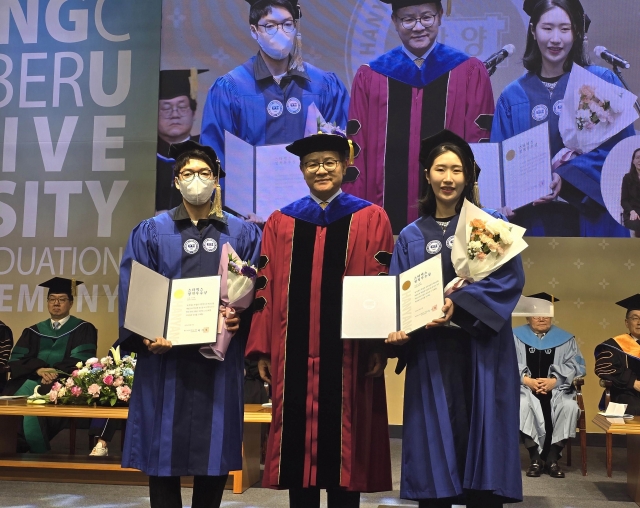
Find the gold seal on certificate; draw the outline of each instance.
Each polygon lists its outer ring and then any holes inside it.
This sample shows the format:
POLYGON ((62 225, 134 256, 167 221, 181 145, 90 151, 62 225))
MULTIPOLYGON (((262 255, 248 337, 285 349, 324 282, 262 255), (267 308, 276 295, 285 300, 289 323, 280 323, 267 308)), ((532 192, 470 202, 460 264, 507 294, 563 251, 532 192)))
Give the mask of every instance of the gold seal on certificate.
POLYGON ((220 276, 213 276, 170 280, 134 260, 132 267, 124 326, 127 329, 153 341, 157 337, 163 337, 172 342, 173 346, 209 343, 216 342, 220 297, 220 276))
POLYGON ((444 304, 441 255, 437 255, 397 276, 345 276, 343 284, 342 339, 386 339, 390 332, 400 330, 409 333, 423 327, 428 323, 443 316, 442 309, 444 304))

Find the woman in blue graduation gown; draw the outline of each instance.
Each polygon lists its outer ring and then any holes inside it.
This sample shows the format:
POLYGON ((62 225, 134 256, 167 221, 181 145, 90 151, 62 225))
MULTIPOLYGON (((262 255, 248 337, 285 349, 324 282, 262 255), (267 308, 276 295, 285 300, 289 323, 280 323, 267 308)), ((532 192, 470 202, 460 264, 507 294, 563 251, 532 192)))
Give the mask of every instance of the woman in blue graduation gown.
MULTIPOLYGON (((491 508, 523 500, 519 454, 519 385, 517 361, 510 319, 525 282, 519 255, 484 279, 457 290, 445 299, 444 317, 429 323, 425 329, 412 334, 411 340, 401 331, 390 334, 386 342, 399 346, 391 348, 399 358, 397 371, 407 368, 405 381, 401 497, 419 501, 420 508, 449 507, 453 504, 465 504, 469 507, 491 508)), ((391 262, 390 273, 396 275, 438 254, 442 255, 442 271, 445 285, 456 276, 451 260, 451 249, 463 199, 476 201, 473 190, 478 171, 469 144, 451 132, 443 131, 435 136, 423 140, 420 153, 428 183, 425 196, 420 202, 421 217, 400 232, 391 262)), ((496 211, 489 211, 493 216, 502 218, 496 211)))
MULTIPOLYGON (((623 86, 611 70, 589 64, 585 40, 590 21, 578 0, 525 0, 523 9, 531 17, 523 63, 528 72, 507 86, 498 100, 492 128, 491 142, 500 142, 546 122, 548 126, 552 157, 564 148, 558 125, 564 97, 572 66, 576 63, 607 82, 623 86)), ((581 154, 556 168, 550 193, 531 205, 520 207, 510 219, 527 229, 527 236, 629 237, 629 231, 616 222, 606 210, 600 187, 600 180, 603 164, 611 149, 621 140, 634 134, 633 125, 629 126, 590 152, 581 154), (557 197, 563 198, 566 202, 557 201, 557 197)))
MULTIPOLYGON (((135 377, 123 452, 122 466, 141 470, 149 476, 151 508, 181 508, 180 476, 195 476, 192 508, 218 508, 229 471, 242 469, 243 396, 244 340, 242 336, 233 337, 223 362, 205 358, 199 351, 199 346, 174 346, 163 338, 158 338, 154 344, 123 328, 132 264, 134 260, 171 279, 176 279, 217 275, 223 245, 228 241, 240 258, 257 265, 260 249, 260 229, 255 225, 241 220, 222 211, 219 200, 220 188, 216 187, 213 207, 210 198, 218 179, 211 176, 211 169, 217 166, 222 177, 215 151, 191 141, 172 146, 171 156, 176 160, 176 183, 183 197, 183 203, 174 209, 142 222, 132 232, 121 263, 119 294, 120 338, 118 342, 125 349, 138 353, 135 377)), ((251 318, 243 317, 243 329, 247 329, 251 318)))

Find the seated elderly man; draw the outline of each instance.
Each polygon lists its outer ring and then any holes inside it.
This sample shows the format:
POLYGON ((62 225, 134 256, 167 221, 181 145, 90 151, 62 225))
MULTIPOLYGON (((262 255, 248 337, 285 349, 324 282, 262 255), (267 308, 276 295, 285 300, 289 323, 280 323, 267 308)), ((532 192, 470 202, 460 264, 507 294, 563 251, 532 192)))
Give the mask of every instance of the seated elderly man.
MULTIPOLYGON (((595 373, 601 378, 612 382, 611 395, 611 401, 627 405, 626 413, 640 416, 640 343, 640 294, 635 295, 615 303, 626 309, 625 325, 629 333, 611 338, 596 346, 595 353, 596 360, 595 373)), ((601 406, 605 405, 603 399, 601 406)))
MULTIPOLYGON (((574 397, 573 382, 574 378, 585 375, 586 371, 584 360, 573 335, 553 325, 551 317, 532 316, 527 318, 527 324, 514 329, 514 334, 521 380, 520 413, 520 428, 521 438, 530 455, 531 463, 526 473, 527 477, 539 477, 544 469, 553 479, 566 477, 558 462, 567 439, 575 436, 575 431, 580 412, 574 397)), ((553 303, 559 301, 546 293, 540 293, 529 297, 545 299, 553 303)))

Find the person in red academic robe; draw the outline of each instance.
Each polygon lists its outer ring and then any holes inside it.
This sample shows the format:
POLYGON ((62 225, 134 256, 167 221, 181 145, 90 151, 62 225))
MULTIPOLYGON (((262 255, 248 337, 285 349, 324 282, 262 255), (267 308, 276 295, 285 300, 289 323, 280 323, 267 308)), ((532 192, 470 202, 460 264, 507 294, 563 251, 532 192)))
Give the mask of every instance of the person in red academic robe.
POLYGON ((328 491, 328 507, 359 507, 359 492, 387 491, 392 489, 384 371, 386 360, 383 343, 376 341, 343 341, 340 334, 342 283, 344 275, 374 275, 387 274, 393 241, 389 219, 382 208, 340 191, 346 168, 346 153, 351 146, 344 137, 331 134, 318 134, 293 142, 286 150, 301 157, 301 170, 312 194, 273 213, 265 225, 256 291, 256 303, 246 353, 250 357, 260 356, 259 373, 272 387, 273 413, 263 479, 264 486, 276 489, 289 489, 290 507, 319 508, 321 488, 328 491))
POLYGON ((380 0, 392 4, 392 20, 402 44, 358 69, 352 85, 347 133, 361 149, 348 173, 344 190, 382 206, 388 214, 395 234, 419 217, 415 204, 422 194, 421 187, 424 179, 419 159, 420 141, 445 129, 452 131, 469 143, 489 139, 492 116, 495 110, 490 78, 482 62, 459 51, 436 41, 443 15, 443 10, 441 1, 417 0, 380 0))

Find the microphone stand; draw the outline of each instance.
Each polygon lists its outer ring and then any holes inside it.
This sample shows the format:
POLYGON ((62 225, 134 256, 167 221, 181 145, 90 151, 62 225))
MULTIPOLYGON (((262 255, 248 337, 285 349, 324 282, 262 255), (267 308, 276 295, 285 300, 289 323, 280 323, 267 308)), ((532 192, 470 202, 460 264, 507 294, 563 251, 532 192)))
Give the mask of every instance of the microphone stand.
MULTIPOLYGON (((626 89, 631 92, 631 91, 629 87, 623 77, 622 73, 620 69, 617 65, 613 65, 613 71, 620 80, 624 87, 626 89)), ((640 105, 637 99, 634 104, 636 110, 640 115, 640 105)))

